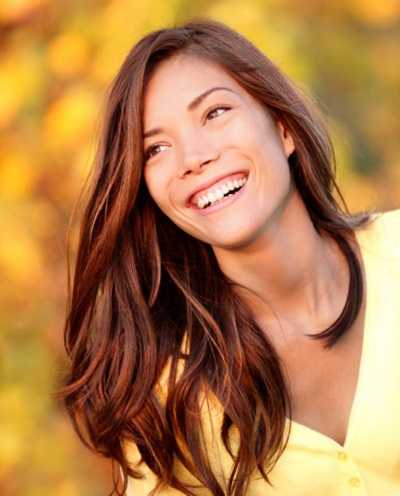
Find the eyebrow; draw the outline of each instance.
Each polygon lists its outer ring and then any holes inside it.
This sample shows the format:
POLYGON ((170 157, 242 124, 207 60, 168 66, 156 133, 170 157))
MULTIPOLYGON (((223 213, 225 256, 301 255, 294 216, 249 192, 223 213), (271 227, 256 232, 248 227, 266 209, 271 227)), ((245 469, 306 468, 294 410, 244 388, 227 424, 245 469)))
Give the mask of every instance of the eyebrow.
MULTIPOLYGON (((228 87, 218 86, 216 87, 212 87, 196 97, 193 101, 188 104, 187 109, 191 111, 195 110, 207 96, 216 91, 224 90, 234 93, 236 92, 228 87)), ((142 137, 147 138, 164 132, 163 128, 157 127, 143 133, 145 134, 142 137)))

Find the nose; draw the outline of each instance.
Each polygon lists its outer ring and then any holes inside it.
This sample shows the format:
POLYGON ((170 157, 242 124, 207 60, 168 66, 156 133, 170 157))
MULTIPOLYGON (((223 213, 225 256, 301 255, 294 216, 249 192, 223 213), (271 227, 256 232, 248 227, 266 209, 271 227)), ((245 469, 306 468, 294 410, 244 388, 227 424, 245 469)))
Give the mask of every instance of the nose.
POLYGON ((204 166, 218 159, 219 155, 217 147, 209 141, 201 138, 197 135, 194 140, 186 143, 182 150, 181 161, 179 172, 179 176, 183 177, 188 174, 200 174, 204 168, 204 166))

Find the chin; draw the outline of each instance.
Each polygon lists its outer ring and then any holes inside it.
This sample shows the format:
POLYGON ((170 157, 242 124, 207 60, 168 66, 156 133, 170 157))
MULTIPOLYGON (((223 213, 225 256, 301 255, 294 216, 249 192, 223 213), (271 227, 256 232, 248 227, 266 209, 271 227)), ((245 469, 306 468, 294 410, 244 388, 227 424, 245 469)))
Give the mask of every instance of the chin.
POLYGON ((251 229, 248 225, 246 229, 241 228, 240 230, 238 225, 238 228, 231 231, 231 232, 220 230, 218 237, 209 242, 214 247, 219 249, 232 250, 236 250, 244 248, 248 246, 255 241, 260 231, 260 227, 251 226, 253 227, 251 229))

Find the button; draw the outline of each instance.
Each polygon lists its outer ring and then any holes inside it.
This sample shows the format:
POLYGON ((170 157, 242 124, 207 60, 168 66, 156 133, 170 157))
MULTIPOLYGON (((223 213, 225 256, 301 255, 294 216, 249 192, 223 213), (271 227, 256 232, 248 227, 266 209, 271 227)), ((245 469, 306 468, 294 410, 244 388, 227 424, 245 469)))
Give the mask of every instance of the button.
POLYGON ((348 480, 350 481, 348 481, 351 487, 359 487, 361 483, 360 479, 357 477, 353 477, 348 480))
POLYGON ((348 460, 347 459, 348 457, 346 453, 342 452, 338 452, 337 455, 338 459, 342 461, 348 460))

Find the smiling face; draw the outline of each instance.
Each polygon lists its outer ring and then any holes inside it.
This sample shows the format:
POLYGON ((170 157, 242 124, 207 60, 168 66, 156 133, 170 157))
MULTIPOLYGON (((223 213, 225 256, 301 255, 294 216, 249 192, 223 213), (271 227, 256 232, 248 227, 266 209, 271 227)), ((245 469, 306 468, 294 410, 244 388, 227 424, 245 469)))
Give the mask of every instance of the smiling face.
POLYGON ((276 124, 268 112, 250 95, 220 66, 193 56, 181 54, 159 63, 146 86, 144 97, 144 146, 145 156, 144 179, 150 194, 161 210, 181 229, 196 238, 218 248, 232 249, 248 245, 267 228, 268 222, 286 201, 292 187, 287 157, 294 151, 293 140, 280 123, 276 124))

